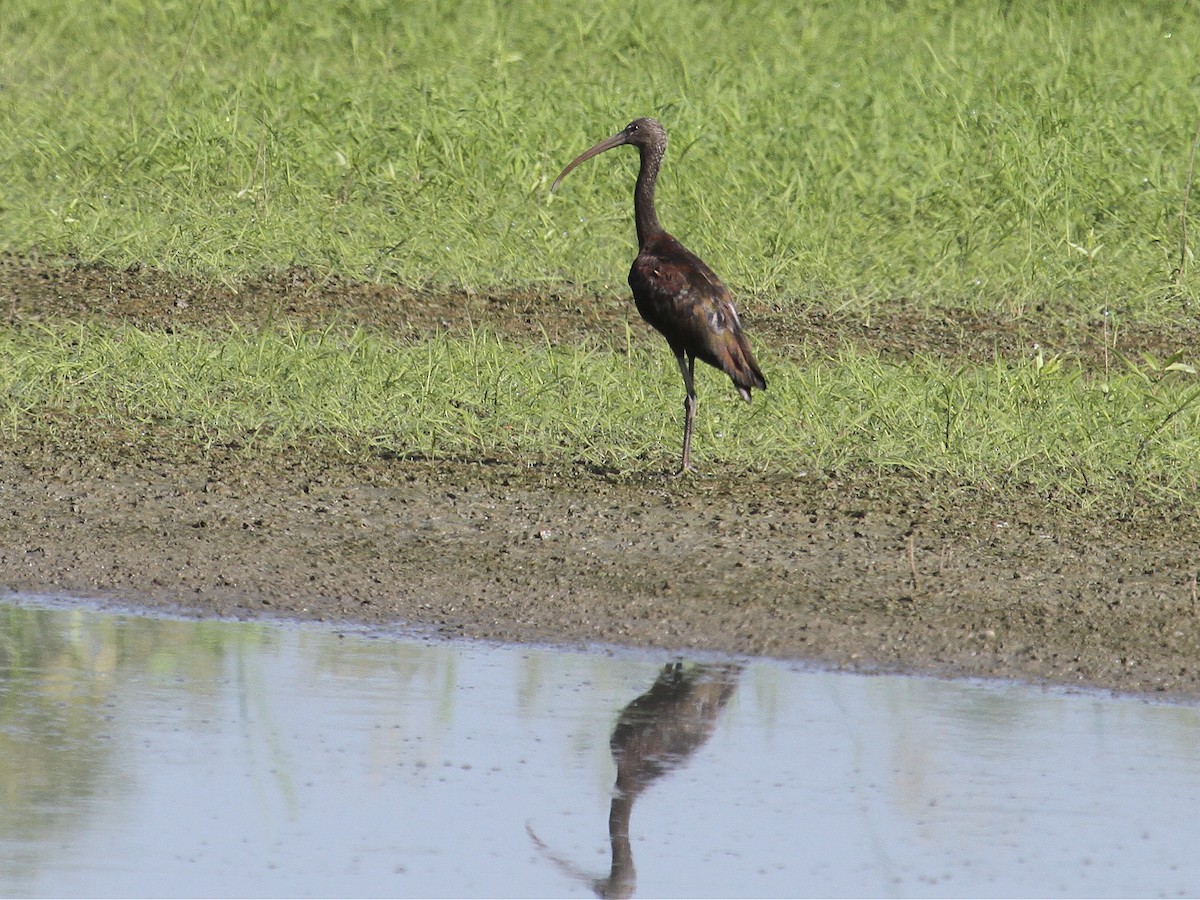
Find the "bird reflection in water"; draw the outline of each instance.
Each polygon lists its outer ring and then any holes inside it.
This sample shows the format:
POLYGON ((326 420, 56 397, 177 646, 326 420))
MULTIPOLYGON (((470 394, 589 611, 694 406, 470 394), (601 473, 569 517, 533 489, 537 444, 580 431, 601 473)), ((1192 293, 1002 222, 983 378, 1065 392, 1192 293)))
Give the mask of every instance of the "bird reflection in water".
POLYGON ((654 781, 679 768, 710 738, 724 709, 735 691, 742 664, 685 664, 677 661, 665 666, 650 689, 629 703, 621 712, 610 739, 610 748, 618 770, 608 820, 613 863, 607 877, 594 878, 553 852, 527 825, 527 830, 538 848, 565 873, 588 884, 598 897, 632 897, 637 883, 629 832, 630 819, 635 799, 654 781))

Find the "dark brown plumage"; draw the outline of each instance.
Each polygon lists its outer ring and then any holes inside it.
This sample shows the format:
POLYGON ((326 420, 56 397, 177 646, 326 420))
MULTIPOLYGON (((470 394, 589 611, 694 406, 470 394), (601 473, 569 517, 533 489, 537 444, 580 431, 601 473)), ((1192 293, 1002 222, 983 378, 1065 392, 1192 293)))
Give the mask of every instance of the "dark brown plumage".
POLYGON ((743 331, 727 288, 709 267, 660 226, 655 209, 654 190, 667 143, 667 135, 658 120, 639 117, 620 132, 590 148, 570 163, 554 181, 552 192, 573 168, 598 154, 628 143, 640 149, 640 167, 634 194, 635 218, 639 252, 627 277, 640 315, 664 336, 677 360, 686 387, 684 431, 681 472, 694 471, 691 461, 691 442, 697 401, 694 386, 694 362, 698 358, 729 375, 742 398, 750 402, 752 389, 766 389, 766 382, 743 331))

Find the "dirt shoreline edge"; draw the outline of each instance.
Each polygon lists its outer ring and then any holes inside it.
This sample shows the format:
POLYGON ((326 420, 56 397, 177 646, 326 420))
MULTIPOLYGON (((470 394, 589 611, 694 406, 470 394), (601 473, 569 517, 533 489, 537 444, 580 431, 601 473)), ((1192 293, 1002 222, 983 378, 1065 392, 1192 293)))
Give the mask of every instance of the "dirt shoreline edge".
POLYGON ((1197 554, 1160 529, 1113 521, 1063 524, 1038 506, 990 508, 979 499, 915 484, 907 495, 862 484, 800 479, 620 478, 553 467, 278 455, 248 457, 232 452, 162 456, 100 446, 73 450, 24 446, 0 451, 0 588, 82 597, 187 615, 314 620, 371 627, 404 625, 450 636, 580 646, 600 644, 767 656, 844 669, 1014 679, 1189 699, 1200 697, 1200 613, 1196 599, 1197 554))

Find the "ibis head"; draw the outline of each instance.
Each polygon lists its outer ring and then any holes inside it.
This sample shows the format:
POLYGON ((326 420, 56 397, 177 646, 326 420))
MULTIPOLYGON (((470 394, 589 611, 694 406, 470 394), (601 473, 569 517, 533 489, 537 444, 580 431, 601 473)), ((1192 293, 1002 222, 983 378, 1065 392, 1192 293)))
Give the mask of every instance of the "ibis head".
POLYGON ((661 124, 653 118, 638 118, 629 123, 624 129, 590 148, 569 163, 556 179, 551 187, 551 191, 555 191, 567 174, 580 164, 597 155, 613 148, 627 144, 637 146, 644 157, 648 154, 650 158, 660 161, 665 151, 667 143, 667 135, 661 124))

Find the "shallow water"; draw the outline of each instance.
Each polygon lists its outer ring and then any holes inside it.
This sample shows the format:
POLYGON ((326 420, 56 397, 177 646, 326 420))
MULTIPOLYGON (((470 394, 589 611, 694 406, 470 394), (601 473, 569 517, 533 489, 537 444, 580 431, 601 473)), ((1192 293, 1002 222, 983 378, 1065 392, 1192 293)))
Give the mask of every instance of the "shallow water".
POLYGON ((649 896, 874 895, 1194 895, 1200 892, 1200 709, 1007 684, 823 673, 757 660, 676 660, 672 656, 439 642, 290 626, 149 618, 23 603, 0 605, 0 889, 3 896, 538 895, 640 894, 649 896))

